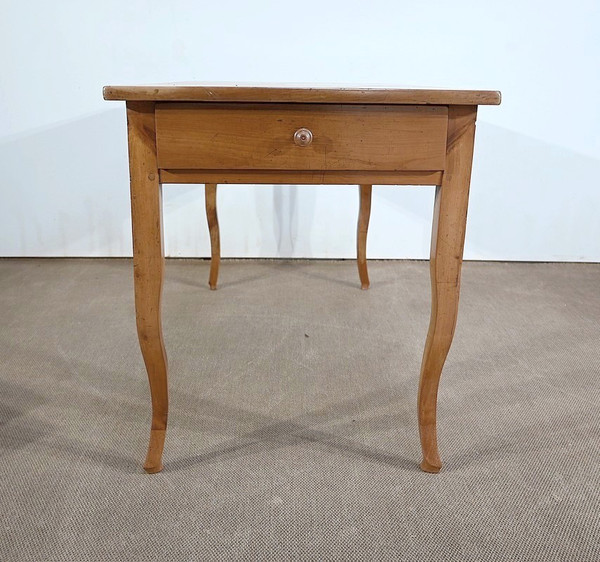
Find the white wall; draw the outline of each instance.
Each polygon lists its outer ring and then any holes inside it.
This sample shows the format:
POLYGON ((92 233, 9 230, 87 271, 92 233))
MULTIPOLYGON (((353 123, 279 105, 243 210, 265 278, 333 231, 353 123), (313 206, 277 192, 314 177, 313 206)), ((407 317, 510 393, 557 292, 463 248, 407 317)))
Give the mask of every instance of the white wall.
MULTIPOLYGON (((600 261, 600 38, 599 0, 549 1, 506 0, 502 2, 465 1, 321 0, 227 2, 114 0, 5 2, 0 23, 0 256, 123 256, 131 253, 124 103, 102 101, 103 84, 186 81, 312 82, 403 85, 502 89, 502 106, 480 108, 465 256, 474 259, 600 261)), ((357 187, 258 186, 223 186, 218 192, 223 256, 353 257, 358 203, 357 187)), ((421 258, 428 255, 433 188, 375 187, 368 252, 370 257, 421 258)), ((204 215, 202 186, 165 186, 165 221, 167 253, 172 256, 208 256, 208 234, 204 215)))

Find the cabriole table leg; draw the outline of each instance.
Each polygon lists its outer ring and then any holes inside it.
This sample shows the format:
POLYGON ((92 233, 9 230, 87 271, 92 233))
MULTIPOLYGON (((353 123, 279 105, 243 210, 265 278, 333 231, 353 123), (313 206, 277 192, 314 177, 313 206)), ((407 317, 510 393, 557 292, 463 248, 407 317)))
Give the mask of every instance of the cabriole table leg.
POLYGON ((466 223, 476 117, 476 106, 449 106, 449 117, 446 165, 441 186, 436 187, 430 263, 432 298, 430 325, 425 346, 421 369, 418 398, 418 410, 419 428, 423 457, 421 469, 427 472, 439 472, 441 465, 437 442, 436 417, 438 387, 443 366, 452 342, 457 317, 460 286, 460 279, 466 223))
POLYGON ((357 229, 357 263, 361 287, 364 290, 368 289, 370 285, 368 274, 366 252, 368 228, 370 218, 372 189, 372 185, 360 185, 359 214, 357 229))
POLYGON ((131 204, 132 214, 136 321, 139 341, 149 380, 152 402, 152 420, 150 440, 144 468, 149 474, 162 470, 162 456, 167 425, 168 406, 167 361, 163 339, 161 317, 161 303, 164 269, 164 259, 162 229, 162 196, 156 157, 153 102, 127 102, 127 109, 130 171, 131 204))
POLYGON ((209 280, 209 286, 211 290, 217 290, 217 285, 220 261, 220 237, 217 210, 217 184, 205 184, 205 203, 207 219, 209 230, 211 246, 211 258, 209 280))

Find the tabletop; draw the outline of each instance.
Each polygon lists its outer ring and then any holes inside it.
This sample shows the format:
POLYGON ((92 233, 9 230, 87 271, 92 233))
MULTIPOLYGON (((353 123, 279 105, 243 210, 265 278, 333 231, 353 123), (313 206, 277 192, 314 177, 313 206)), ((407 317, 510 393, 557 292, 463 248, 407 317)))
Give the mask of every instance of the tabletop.
POLYGON ((216 84, 194 82, 147 85, 104 86, 103 95, 105 100, 142 101, 221 102, 289 103, 331 103, 364 104, 459 105, 499 105, 501 100, 501 92, 493 90, 470 90, 428 89, 381 86, 363 86, 272 84, 216 84))

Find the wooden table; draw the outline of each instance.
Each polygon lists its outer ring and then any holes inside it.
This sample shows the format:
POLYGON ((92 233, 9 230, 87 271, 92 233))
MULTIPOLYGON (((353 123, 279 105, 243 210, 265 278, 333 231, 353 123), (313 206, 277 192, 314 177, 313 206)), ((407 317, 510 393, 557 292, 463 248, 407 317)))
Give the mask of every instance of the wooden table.
POLYGON ((418 395, 418 419, 423 458, 420 469, 435 473, 441 469, 436 430, 437 392, 442 369, 453 338, 457 315, 477 105, 499 105, 499 91, 429 90, 412 89, 267 86, 232 86, 195 84, 137 86, 106 86, 103 91, 105 100, 126 100, 128 129, 132 223, 133 229, 135 306, 138 336, 149 379, 152 401, 152 422, 148 454, 143 468, 150 473, 161 471, 168 412, 167 361, 162 334, 161 309, 164 263, 161 200, 161 183, 204 183, 212 253, 209 286, 216 289, 219 260, 219 234, 216 209, 216 187, 218 183, 357 184, 361 187, 357 242, 358 271, 363 290, 369 286, 366 262, 366 242, 372 184, 436 185, 430 262, 432 297, 431 317, 422 362, 418 395))

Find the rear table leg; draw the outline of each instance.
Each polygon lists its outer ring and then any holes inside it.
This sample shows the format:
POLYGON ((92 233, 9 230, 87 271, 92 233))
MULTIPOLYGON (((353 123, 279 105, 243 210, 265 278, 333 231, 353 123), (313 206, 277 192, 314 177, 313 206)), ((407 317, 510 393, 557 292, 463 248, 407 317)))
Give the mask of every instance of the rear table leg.
POLYGON ((372 185, 360 185, 360 204, 357 231, 357 261, 359 276, 361 283, 361 288, 364 290, 368 289, 370 285, 367 268, 366 253, 367 235, 370 216, 371 206, 372 185))
POLYGON ((211 264, 209 278, 209 285, 211 290, 216 290, 220 263, 220 237, 217 210, 217 203, 216 199, 217 189, 217 184, 205 184, 205 200, 206 212, 209 229, 211 245, 211 264))

